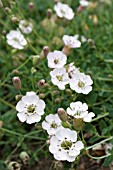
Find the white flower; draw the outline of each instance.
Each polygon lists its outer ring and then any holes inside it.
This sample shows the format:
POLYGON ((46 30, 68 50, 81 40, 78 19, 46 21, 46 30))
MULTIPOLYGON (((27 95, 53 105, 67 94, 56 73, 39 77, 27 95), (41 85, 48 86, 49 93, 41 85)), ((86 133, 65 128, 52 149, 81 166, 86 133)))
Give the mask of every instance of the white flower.
POLYGON ((63 67, 66 63, 67 59, 67 57, 63 52, 55 50, 54 52, 49 52, 47 56, 48 63, 48 67, 53 68, 59 68, 63 67))
POLYGON ((26 123, 31 124, 37 122, 39 122, 41 119, 41 115, 45 114, 44 113, 45 103, 44 101, 39 99, 39 98, 36 94, 35 92, 27 92, 25 96, 22 97, 21 101, 18 102, 16 106, 16 109, 19 113, 17 115, 19 119, 21 122, 25 122, 26 120, 26 123))
POLYGON ((74 16, 74 12, 73 12, 72 8, 71 8, 66 4, 64 4, 60 2, 58 2, 54 7, 54 9, 56 12, 58 16, 58 17, 62 18, 66 18, 68 20, 72 20, 74 16))
POLYGON ((56 132, 58 130, 64 127, 61 125, 61 121, 58 116, 58 114, 52 115, 54 114, 49 114, 51 115, 46 116, 45 121, 42 122, 42 128, 48 131, 46 132, 50 135, 54 135, 56 132))
POLYGON ((53 154, 55 159, 61 161, 59 160, 64 161, 73 162, 78 155, 80 154, 80 150, 84 148, 84 146, 82 142, 81 141, 77 141, 77 132, 69 129, 67 128, 63 129, 61 129, 56 132, 55 136, 52 136, 50 140, 50 142, 49 151, 53 154))
POLYGON ((68 83, 70 83, 70 87, 71 89, 76 91, 78 93, 88 94, 92 89, 92 86, 90 86, 94 83, 93 82, 90 76, 88 75, 83 74, 85 73, 80 73, 77 75, 73 75, 73 78, 69 80, 71 81, 68 83))
POLYGON ((91 122, 93 116, 94 118, 95 114, 92 112, 88 113, 87 109, 88 111, 88 107, 86 103, 83 103, 83 104, 79 101, 76 102, 74 102, 70 103, 70 107, 67 108, 67 113, 75 118, 82 118, 83 120, 83 121, 87 122, 91 122))
POLYGON ((80 5, 84 7, 87 7, 89 4, 90 3, 86 0, 80 0, 80 5))
POLYGON ((65 89, 65 85, 68 84, 69 76, 68 78, 68 73, 66 73, 66 69, 63 67, 61 68, 56 68, 52 71, 50 72, 51 78, 52 83, 55 85, 57 85, 60 90, 64 90, 65 89))
POLYGON ((70 63, 68 66, 68 70, 67 71, 70 79, 74 77, 74 76, 79 74, 80 73, 79 69, 74 66, 74 62, 70 63))
POLYGON ((85 43, 87 40, 85 36, 83 35, 82 34, 81 39, 82 43, 85 43))
POLYGON ((19 23, 19 27, 23 33, 28 34, 32 32, 33 25, 31 25, 33 24, 25 20, 21 20, 19 23))
POLYGON ((6 35, 7 41, 7 43, 14 48, 19 49, 19 50, 23 49, 26 44, 27 46, 27 42, 24 37, 19 30, 12 30, 6 35))
POLYGON ((72 36, 64 35, 62 39, 63 39, 64 44, 69 48, 79 48, 81 45, 81 43, 78 39, 78 37, 79 35, 72 36))

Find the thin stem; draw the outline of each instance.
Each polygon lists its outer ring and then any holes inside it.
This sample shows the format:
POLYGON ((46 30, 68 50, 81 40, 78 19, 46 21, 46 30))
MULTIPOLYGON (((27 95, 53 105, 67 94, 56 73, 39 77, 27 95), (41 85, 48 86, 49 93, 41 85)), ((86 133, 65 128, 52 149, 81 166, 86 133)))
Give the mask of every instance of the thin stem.
POLYGON ((86 151, 95 147, 99 145, 104 143, 113 139, 113 136, 112 136, 108 138, 103 140, 103 141, 97 143, 93 145, 88 147, 85 149, 86 151))
POLYGON ((111 155, 112 154, 103 155, 105 156, 96 157, 92 156, 87 152, 86 151, 87 156, 93 159, 94 159, 98 160, 103 159, 111 155))
POLYGON ((107 116, 110 114, 108 112, 102 115, 98 116, 91 121, 92 122, 97 121, 97 120, 107 116))
POLYGON ((1 98, 0 97, 0 101, 6 105, 12 108, 13 109, 15 109, 15 106, 14 106, 8 102, 1 98))

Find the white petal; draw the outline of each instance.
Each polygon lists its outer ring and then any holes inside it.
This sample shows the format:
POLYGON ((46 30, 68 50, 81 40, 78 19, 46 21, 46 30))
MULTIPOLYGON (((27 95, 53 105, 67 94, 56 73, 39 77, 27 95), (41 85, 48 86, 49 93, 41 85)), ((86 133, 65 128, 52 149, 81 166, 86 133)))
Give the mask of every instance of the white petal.
POLYGON ((50 129, 50 124, 45 121, 43 121, 42 124, 42 128, 46 130, 50 129))
POLYGON ((19 112, 17 115, 17 116, 21 122, 25 122, 27 118, 27 114, 26 114, 23 112, 19 112))
POLYGON ((26 110, 25 105, 25 103, 21 101, 19 101, 16 106, 16 110, 19 112, 22 112, 26 110))

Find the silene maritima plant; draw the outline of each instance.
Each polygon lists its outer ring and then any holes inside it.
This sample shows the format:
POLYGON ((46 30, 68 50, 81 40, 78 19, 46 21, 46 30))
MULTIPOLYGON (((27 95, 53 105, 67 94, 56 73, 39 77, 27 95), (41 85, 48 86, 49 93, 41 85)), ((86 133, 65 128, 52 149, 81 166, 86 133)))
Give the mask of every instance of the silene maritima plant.
MULTIPOLYGON (((109 152, 110 147, 105 146, 105 151, 104 155, 96 157, 90 154, 90 150, 98 150, 98 146, 102 148, 105 142, 110 141, 113 137, 108 135, 107 139, 105 136, 99 138, 99 134, 96 132, 96 128, 94 122, 109 114, 101 114, 97 116, 96 109, 94 113, 93 113, 91 105, 87 106, 91 98, 88 99, 89 95, 93 90, 93 76, 96 76, 90 73, 91 68, 89 63, 89 73, 85 74, 78 61, 78 57, 76 57, 76 53, 79 55, 80 48, 85 45, 84 51, 85 50, 89 49, 96 50, 95 42, 91 39, 87 39, 84 35, 75 34, 75 32, 71 33, 63 30, 66 26, 74 23, 73 20, 83 12, 88 9, 96 8, 96 4, 85 0, 79 0, 76 10, 71 8, 69 5, 59 1, 55 1, 53 9, 46 9, 45 19, 41 21, 41 25, 45 34, 45 38, 48 34, 48 44, 35 29, 37 23, 33 21, 32 16, 34 17, 33 13, 37 13, 36 6, 33 2, 29 2, 27 7, 31 15, 28 19, 19 11, 20 15, 14 16, 15 8, 20 9, 19 2, 13 1, 10 2, 0 1, 0 7, 13 24, 13 29, 11 29, 7 32, 3 31, 4 40, 7 44, 8 51, 11 51, 14 68, 13 70, 3 83, 12 78, 13 89, 15 96, 16 102, 15 106, 1 99, 2 102, 12 108, 15 113, 15 109, 17 117, 16 117, 14 126, 9 126, 9 130, 4 128, 4 122, 1 121, 0 127, 1 135, 1 140, 4 135, 4 132, 17 136, 14 143, 12 135, 12 141, 14 150, 9 154, 1 166, 6 166, 10 170, 18 170, 29 167, 29 165, 33 165, 35 161, 45 160, 47 159, 49 163, 49 168, 54 169, 76 169, 82 155, 86 155, 93 159, 98 159, 109 158, 110 160, 105 159, 105 162, 109 161, 111 164, 112 156, 112 152, 109 152), (39 48, 37 45, 38 40, 34 41, 36 35, 39 40, 39 48), (90 137, 92 138, 92 142, 87 142, 90 137), (98 139, 98 143, 93 143, 98 139), (17 133, 14 128, 18 129, 17 133), (57 36, 59 32, 60 37, 57 36), (26 60, 26 53, 28 57, 26 60), (17 144, 15 148, 15 141, 17 144), (102 141, 101 138, 105 138, 102 141)), ((97 16, 93 16, 93 21, 95 25, 98 24, 98 20, 97 16)), ((83 25, 86 31, 89 29, 87 25, 83 25)), ((87 56, 81 61, 86 63, 87 56)))

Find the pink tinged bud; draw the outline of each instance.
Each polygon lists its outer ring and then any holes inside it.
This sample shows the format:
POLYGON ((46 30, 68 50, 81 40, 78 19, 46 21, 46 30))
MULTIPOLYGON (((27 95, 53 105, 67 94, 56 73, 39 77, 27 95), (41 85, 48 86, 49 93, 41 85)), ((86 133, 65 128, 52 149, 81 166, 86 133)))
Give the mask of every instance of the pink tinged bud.
POLYGON ((63 122, 67 121, 67 115, 66 111, 62 108, 59 108, 57 112, 59 117, 63 122))
POLYGON ((69 56, 71 51, 71 48, 70 48, 66 46, 64 46, 62 50, 63 53, 67 56, 69 56))
POLYGON ((45 94, 44 93, 40 93, 39 96, 40 99, 44 99, 45 98, 45 94))
POLYGON ((21 81, 19 77, 13 77, 12 82, 13 80, 13 84, 17 90, 21 90, 21 81))
POLYGON ((78 12, 81 12, 85 9, 84 8, 83 6, 79 6, 77 9, 78 12))
POLYGON ((18 18, 13 16, 11 19, 12 22, 15 23, 19 22, 19 19, 18 18))
POLYGON ((33 11, 34 9, 34 3, 33 2, 29 2, 28 6, 30 11, 33 11))
POLYGON ((38 86, 39 88, 44 86, 45 82, 45 80, 43 79, 38 82, 38 86))
POLYGON ((52 10, 50 9, 47 10, 47 15, 48 19, 50 19, 52 15, 52 10))
POLYGON ((94 46, 95 43, 94 42, 92 39, 88 39, 88 43, 90 46, 94 46))
POLYGON ((44 46, 43 49, 44 56, 48 56, 47 55, 50 51, 49 47, 48 46, 44 46))
POLYGON ((59 0, 54 0, 54 3, 56 4, 61 1, 59 0))

